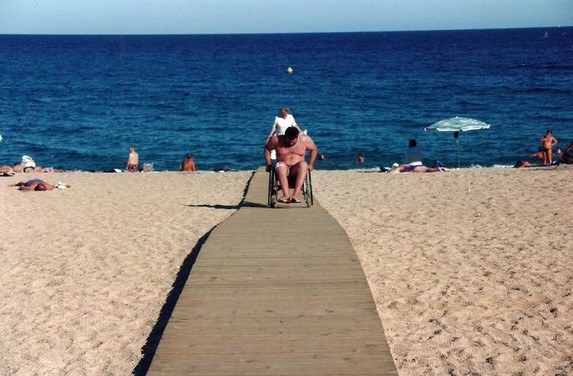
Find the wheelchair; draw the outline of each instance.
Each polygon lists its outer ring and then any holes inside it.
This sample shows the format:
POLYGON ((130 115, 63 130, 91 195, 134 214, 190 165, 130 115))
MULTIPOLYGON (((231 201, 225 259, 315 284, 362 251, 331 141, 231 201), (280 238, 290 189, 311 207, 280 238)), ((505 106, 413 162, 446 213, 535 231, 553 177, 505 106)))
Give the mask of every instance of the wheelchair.
MULTIPOLYGON (((268 207, 275 208, 279 202, 278 199, 278 195, 281 191, 279 183, 276 175, 275 168, 274 163, 269 173, 268 192, 268 207)), ((305 203, 307 207, 311 207, 313 204, 313 197, 311 179, 311 171, 307 171, 306 175, 301 192, 302 192, 301 203, 305 203)), ((290 190, 292 191, 295 184, 295 179, 292 175, 288 177, 288 182, 290 190)))

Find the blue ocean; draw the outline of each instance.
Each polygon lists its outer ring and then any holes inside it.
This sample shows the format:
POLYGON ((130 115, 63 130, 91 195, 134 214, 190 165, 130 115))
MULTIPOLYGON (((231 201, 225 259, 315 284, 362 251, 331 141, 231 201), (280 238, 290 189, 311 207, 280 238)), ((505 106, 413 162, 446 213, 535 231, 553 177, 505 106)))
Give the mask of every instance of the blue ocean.
POLYGON ((511 165, 538 149, 539 139, 549 127, 563 148, 573 139, 573 28, 560 28, 453 31, 231 35, 62 36, 0 35, 0 164, 12 164, 28 154, 41 166, 66 169, 107 170, 125 167, 129 145, 136 145, 142 163, 153 163, 155 170, 176 170, 186 153, 193 153, 199 170, 256 168, 263 164, 262 154, 265 138, 280 107, 288 107, 301 127, 308 131, 326 158, 316 165, 321 169, 375 168, 402 161, 410 138, 415 138, 426 157, 457 168, 458 158, 462 167, 511 165), (452 133, 424 131, 433 122, 456 116, 475 118, 490 124, 490 129, 461 133, 456 143, 452 133), (359 151, 365 154, 366 162, 359 166, 354 160, 359 151))

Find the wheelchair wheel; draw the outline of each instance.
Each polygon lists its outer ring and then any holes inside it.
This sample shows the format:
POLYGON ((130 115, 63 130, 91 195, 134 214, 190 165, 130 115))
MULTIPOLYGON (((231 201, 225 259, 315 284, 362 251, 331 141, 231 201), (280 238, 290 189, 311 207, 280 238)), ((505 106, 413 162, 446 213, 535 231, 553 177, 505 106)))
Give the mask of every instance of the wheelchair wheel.
POLYGON ((274 168, 269 172, 268 193, 268 206, 272 208, 276 207, 277 197, 277 190, 276 177, 275 173, 274 168))
POLYGON ((303 188, 303 193, 307 207, 309 207, 313 205, 313 196, 312 189, 311 176, 311 172, 309 171, 308 170, 305 180, 303 188))

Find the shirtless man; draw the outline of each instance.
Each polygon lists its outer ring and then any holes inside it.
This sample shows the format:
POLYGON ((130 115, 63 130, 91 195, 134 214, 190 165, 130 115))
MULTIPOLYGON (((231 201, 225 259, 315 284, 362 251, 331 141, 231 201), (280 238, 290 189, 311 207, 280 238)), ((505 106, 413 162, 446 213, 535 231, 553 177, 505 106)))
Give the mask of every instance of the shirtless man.
POLYGON ((138 172, 138 154, 135 150, 135 146, 130 146, 129 151, 128 159, 126 165, 126 170, 132 172, 138 172))
POLYGON ((196 171, 196 167, 194 162, 193 155, 191 154, 187 154, 185 158, 182 162, 180 166, 180 171, 196 171))
POLYGON ((549 129, 548 129, 543 137, 541 137, 540 141, 542 145, 543 151, 543 164, 546 165, 550 165, 553 163, 552 156, 552 149, 554 145, 558 142, 554 137, 551 130, 549 129))
POLYGON ((278 136, 273 136, 268 140, 264 150, 264 156, 267 172, 272 168, 271 159, 271 151, 276 149, 277 161, 275 170, 283 195, 278 201, 283 203, 294 202, 300 202, 302 189, 307 171, 313 171, 317 153, 317 147, 310 137, 301 133, 297 127, 288 127, 284 135, 278 136), (288 182, 288 176, 292 176, 296 177, 294 189, 292 196, 290 194, 288 182), (310 151, 310 158, 308 164, 305 158, 306 151, 310 151))

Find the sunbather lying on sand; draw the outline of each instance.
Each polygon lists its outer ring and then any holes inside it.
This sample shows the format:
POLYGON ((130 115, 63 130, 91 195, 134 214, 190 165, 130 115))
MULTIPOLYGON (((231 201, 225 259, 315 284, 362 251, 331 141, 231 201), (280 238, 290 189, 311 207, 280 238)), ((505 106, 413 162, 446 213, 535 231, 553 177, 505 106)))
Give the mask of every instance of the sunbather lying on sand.
POLYGON ((530 167, 531 165, 528 161, 522 160, 520 160, 516 162, 516 164, 512 167, 517 168, 521 168, 530 167))
POLYGON ((16 161, 12 167, 13 172, 19 173, 23 172, 27 173, 36 172, 46 173, 59 172, 64 172, 64 170, 58 169, 54 169, 53 167, 31 166, 24 167, 21 163, 17 162, 16 161))
POLYGON ((40 191, 53 190, 54 188, 63 189, 71 187, 64 183, 59 182, 55 185, 46 182, 40 179, 32 179, 25 182, 18 182, 12 186, 17 186, 19 190, 26 191, 40 191))
POLYGON ((56 187, 54 185, 43 181, 44 180, 38 179, 32 179, 25 182, 19 182, 14 185, 17 186, 19 190, 28 191, 41 191, 52 190, 56 187))
POLYGON ((4 166, 0 166, 0 176, 13 176, 15 173, 12 167, 7 165, 2 165, 4 166))
POLYGON ((448 169, 441 167, 437 167, 433 168, 421 165, 403 164, 392 168, 389 172, 390 173, 402 173, 409 172, 420 173, 435 172, 448 171, 448 169))

